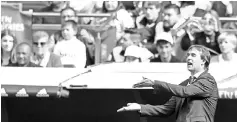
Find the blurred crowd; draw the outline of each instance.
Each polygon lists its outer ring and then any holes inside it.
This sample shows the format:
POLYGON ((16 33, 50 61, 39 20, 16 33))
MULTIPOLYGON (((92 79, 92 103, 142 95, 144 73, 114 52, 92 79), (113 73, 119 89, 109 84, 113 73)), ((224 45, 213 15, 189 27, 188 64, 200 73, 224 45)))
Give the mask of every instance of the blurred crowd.
POLYGON ((237 30, 237 21, 230 22, 220 21, 219 17, 237 17, 236 2, 222 1, 177 1, 173 2, 167 1, 50 1, 48 6, 37 11, 40 12, 60 12, 60 18, 54 17, 33 17, 33 23, 42 24, 61 24, 61 29, 51 34, 46 31, 35 31, 32 35, 32 43, 23 42, 19 44, 13 34, 8 30, 3 30, 1 34, 1 66, 34 67, 70 67, 83 68, 95 64, 95 55, 97 40, 101 39, 100 49, 101 59, 101 63, 108 62, 157 62, 174 63, 185 62, 186 52, 191 45, 204 45, 211 53, 212 57, 211 62, 226 63, 226 62, 235 64, 237 60, 236 48, 237 44, 237 31, 222 31, 225 29, 237 30), (91 13, 101 14, 105 13, 110 14, 110 17, 77 17, 78 13, 92 14, 91 13), (91 27, 83 27, 79 25, 91 25, 91 27), (100 33, 99 39, 97 35, 98 30, 100 33))

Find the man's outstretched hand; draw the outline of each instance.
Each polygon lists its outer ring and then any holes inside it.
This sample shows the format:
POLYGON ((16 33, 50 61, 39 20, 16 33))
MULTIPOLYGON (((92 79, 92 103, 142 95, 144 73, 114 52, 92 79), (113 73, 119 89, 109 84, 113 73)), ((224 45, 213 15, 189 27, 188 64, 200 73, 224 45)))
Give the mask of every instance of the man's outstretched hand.
POLYGON ((143 76, 143 80, 140 82, 136 84, 134 84, 133 88, 147 87, 152 87, 154 84, 155 83, 151 80, 147 78, 144 78, 143 76))
POLYGON ((117 112, 131 111, 140 111, 141 110, 141 106, 137 103, 128 103, 127 106, 125 106, 117 110, 117 112))

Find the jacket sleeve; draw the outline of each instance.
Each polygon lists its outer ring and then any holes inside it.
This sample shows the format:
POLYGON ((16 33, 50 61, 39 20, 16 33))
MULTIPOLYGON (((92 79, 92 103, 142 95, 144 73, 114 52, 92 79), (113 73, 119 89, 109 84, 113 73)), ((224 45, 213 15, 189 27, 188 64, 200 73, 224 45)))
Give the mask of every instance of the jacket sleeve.
POLYGON ((173 96, 163 105, 157 105, 155 106, 147 104, 145 105, 141 105, 141 109, 140 114, 142 116, 157 116, 161 117, 168 116, 172 115, 175 111, 176 105, 176 98, 177 97, 173 96))
POLYGON ((188 86, 186 86, 176 85, 160 81, 155 81, 153 88, 155 89, 159 89, 162 88, 166 90, 171 93, 175 96, 184 98, 193 96, 202 97, 208 97, 212 94, 212 90, 213 92, 215 85, 216 87, 216 83, 214 79, 215 78, 213 78, 206 76, 207 77, 202 77, 197 79, 194 83, 188 86))

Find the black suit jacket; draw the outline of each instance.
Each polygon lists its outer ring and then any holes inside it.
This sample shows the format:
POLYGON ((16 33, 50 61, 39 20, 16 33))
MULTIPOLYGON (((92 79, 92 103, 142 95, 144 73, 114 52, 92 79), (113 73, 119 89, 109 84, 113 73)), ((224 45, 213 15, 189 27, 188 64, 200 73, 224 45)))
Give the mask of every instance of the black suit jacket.
POLYGON ((165 103, 164 105, 160 105, 154 106, 148 104, 146 105, 141 105, 141 110, 140 112, 142 116, 168 116, 174 113, 176 113, 176 122, 214 122, 214 117, 216 109, 218 98, 218 91, 217 84, 214 78, 206 71, 200 75, 194 82, 187 86, 189 79, 186 80, 179 85, 175 85, 164 82, 159 81, 155 81, 154 89, 164 89, 169 92, 173 95, 170 100, 165 103))

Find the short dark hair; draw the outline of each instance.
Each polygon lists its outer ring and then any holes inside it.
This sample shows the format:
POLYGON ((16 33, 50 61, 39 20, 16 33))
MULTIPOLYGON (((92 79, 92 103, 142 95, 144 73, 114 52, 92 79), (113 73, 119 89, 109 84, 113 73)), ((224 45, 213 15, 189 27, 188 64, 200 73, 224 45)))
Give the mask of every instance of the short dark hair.
POLYGON ((164 10, 170 9, 174 9, 175 10, 177 14, 178 14, 182 13, 180 11, 180 7, 175 4, 169 4, 165 6, 164 5, 164 10))
POLYGON ((73 11, 75 16, 77 16, 77 13, 75 9, 71 7, 67 7, 63 9, 62 9, 60 13, 61 15, 64 11, 68 10, 72 10, 73 11))
POLYGON ((77 31, 78 29, 77 24, 78 23, 73 20, 66 20, 68 21, 64 21, 66 22, 62 24, 62 28, 63 27, 67 25, 71 25, 74 30, 77 31))
POLYGON ((188 51, 193 50, 191 49, 195 49, 199 51, 201 56, 201 59, 205 61, 205 68, 208 69, 209 67, 211 56, 210 52, 209 51, 205 46, 201 45, 191 45, 193 46, 189 47, 188 51))
POLYGON ((145 5, 149 6, 153 5, 157 8, 161 8, 161 2, 159 1, 144 1, 143 4, 143 8, 145 5))

